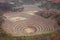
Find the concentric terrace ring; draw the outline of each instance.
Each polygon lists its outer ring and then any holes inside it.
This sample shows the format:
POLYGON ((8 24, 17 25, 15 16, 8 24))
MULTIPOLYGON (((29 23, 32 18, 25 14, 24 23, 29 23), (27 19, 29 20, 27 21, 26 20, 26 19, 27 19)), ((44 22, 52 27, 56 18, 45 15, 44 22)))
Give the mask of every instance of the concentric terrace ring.
POLYGON ((50 19, 46 19, 42 17, 37 15, 33 15, 29 14, 30 16, 27 15, 27 13, 22 14, 24 13, 17 13, 19 14, 15 13, 12 15, 13 14, 9 14, 7 15, 6 13, 6 17, 8 18, 6 18, 4 23, 2 24, 2 28, 5 32, 6 30, 6 33, 8 33, 12 35, 13 36, 26 36, 39 35, 49 33, 54 31, 60 28, 60 27, 58 27, 56 22, 55 21, 50 19), (20 21, 22 15, 23 18, 23 16, 27 18, 23 20, 21 20, 20 21), (18 19, 16 22, 15 17, 18 18, 19 20, 18 19), (13 18, 14 20, 11 19, 13 18), (14 15, 15 16, 13 16, 13 15, 14 15), (20 18, 20 19, 19 19, 19 18, 20 18))

